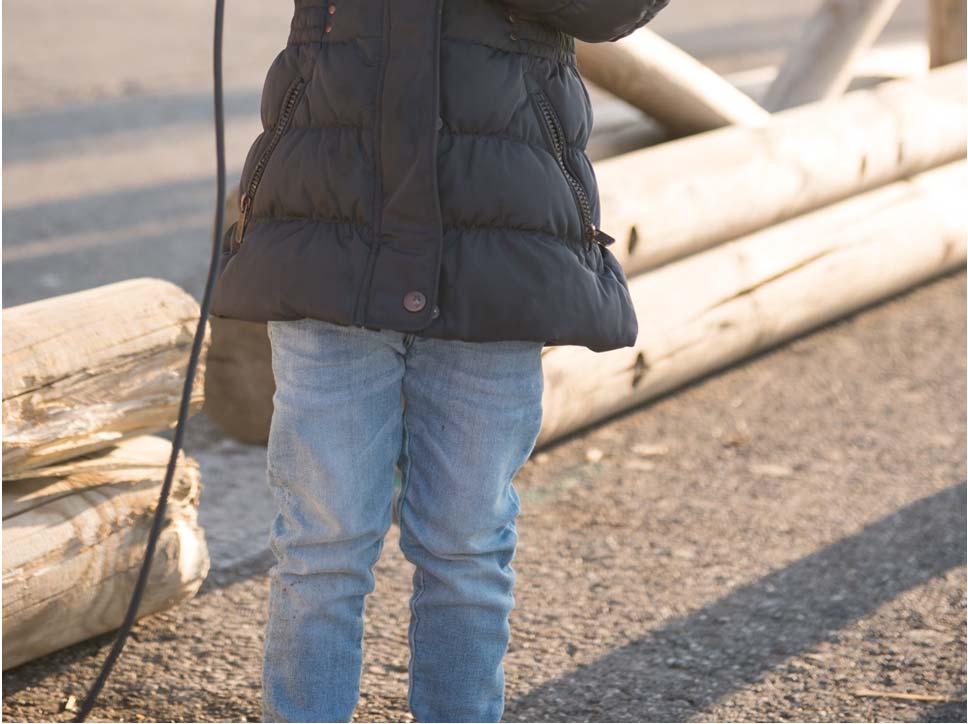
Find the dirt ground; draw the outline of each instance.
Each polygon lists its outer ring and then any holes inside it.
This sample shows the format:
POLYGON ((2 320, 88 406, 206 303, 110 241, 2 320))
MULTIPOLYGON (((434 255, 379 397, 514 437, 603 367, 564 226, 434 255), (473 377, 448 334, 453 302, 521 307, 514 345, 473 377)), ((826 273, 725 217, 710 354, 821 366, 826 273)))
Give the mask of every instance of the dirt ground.
MULTIPOLYGON (((516 480, 523 502, 512 642, 507 658, 507 721, 965 721, 965 464, 965 275, 958 274, 907 294, 537 453, 516 480), (926 700, 892 698, 900 693, 921 696, 926 700)), ((259 720, 261 651, 269 559, 214 573, 194 601, 139 624, 91 721, 255 721, 259 720)), ((410 721, 406 705, 406 627, 411 568, 399 551, 394 527, 378 568, 378 588, 368 603, 366 659, 358 721, 410 721)), ((60 710, 68 695, 83 696, 111 641, 106 635, 4 673, 3 715, 9 721, 67 720, 60 710)))

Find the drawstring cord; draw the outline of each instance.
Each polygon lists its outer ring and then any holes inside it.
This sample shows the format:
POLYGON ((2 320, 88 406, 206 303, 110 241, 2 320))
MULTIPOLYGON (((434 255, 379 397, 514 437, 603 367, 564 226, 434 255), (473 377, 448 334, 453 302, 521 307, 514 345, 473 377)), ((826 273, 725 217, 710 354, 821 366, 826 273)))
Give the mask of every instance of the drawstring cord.
POLYGON ((191 397, 206 330, 214 284, 217 276, 224 222, 224 200, 226 193, 226 184, 222 74, 222 47, 224 8, 224 0, 215 0, 215 11, 213 47, 214 105, 217 175, 216 211, 212 233, 212 245, 209 270, 200 309, 200 315, 193 341, 180 403, 171 452, 140 571, 127 611, 112 648, 106 659, 98 676, 88 692, 73 722, 84 722, 92 709, 124 646, 133 626, 143 597, 157 544, 161 532, 176 467, 183 442, 185 425, 188 418, 191 397))

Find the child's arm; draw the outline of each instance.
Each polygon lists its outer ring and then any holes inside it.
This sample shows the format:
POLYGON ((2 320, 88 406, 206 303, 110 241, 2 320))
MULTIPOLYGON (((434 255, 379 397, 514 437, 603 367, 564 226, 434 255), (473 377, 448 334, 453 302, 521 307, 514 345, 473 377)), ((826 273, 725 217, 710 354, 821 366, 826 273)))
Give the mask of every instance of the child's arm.
POLYGON ((586 42, 616 41, 648 23, 663 8, 668 4, 669 0, 504 0, 504 4, 513 10, 520 11, 522 17, 546 24, 586 42))

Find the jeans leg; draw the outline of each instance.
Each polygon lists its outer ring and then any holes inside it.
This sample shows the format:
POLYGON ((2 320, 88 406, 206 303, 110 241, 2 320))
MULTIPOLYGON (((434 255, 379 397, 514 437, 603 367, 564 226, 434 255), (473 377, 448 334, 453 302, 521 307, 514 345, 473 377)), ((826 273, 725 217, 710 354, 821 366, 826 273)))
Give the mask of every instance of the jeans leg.
POLYGON ((277 561, 270 573, 269 612, 263 662, 263 721, 308 722, 349 722, 359 699, 362 658, 365 596, 374 589, 373 567, 378 560, 391 519, 394 472, 402 441, 401 383, 404 370, 402 335, 334 325, 314 319, 268 323, 276 388, 268 448, 268 478, 278 509, 269 541, 277 561))
POLYGON ((515 519, 521 505, 512 479, 534 448, 542 417, 541 344, 521 341, 484 343, 418 338, 408 352, 404 384, 404 445, 400 460, 405 484, 399 502, 401 549, 415 567, 408 639, 411 648, 409 706, 419 722, 498 722, 504 711, 504 658, 510 638, 509 615, 513 607, 515 574, 511 564, 517 540, 515 519))

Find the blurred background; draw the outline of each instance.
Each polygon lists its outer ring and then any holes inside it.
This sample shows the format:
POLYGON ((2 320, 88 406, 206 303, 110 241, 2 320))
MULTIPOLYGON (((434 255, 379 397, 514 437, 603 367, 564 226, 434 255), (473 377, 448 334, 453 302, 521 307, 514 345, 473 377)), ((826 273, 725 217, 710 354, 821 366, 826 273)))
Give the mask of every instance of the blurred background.
MULTIPOLYGON (((641 146, 657 146, 656 159, 676 159, 672 129, 588 80, 596 122, 589 153, 601 173, 605 214, 636 222, 615 246, 636 268, 642 351, 580 359, 563 349, 548 352, 545 366, 572 384, 546 400, 550 431, 515 481, 523 502, 516 567, 519 583, 507 668, 507 721, 965 721, 965 461, 966 341, 963 186, 963 169, 883 190, 845 212, 769 229, 733 255, 714 256, 730 240, 860 194, 860 185, 825 198, 823 167, 837 168, 839 148, 820 159, 799 158, 811 204, 785 203, 743 228, 743 207, 690 228, 695 198, 707 212, 758 143, 758 135, 719 136, 662 199, 647 199, 648 176, 677 181, 676 167, 606 165, 641 146), (894 246, 854 245, 835 240, 815 254, 806 245, 864 218, 882 218, 885 238, 902 219, 894 246), (650 259, 650 235, 694 244, 683 267, 650 259), (601 400, 586 382, 613 376, 639 396, 635 406, 601 400), (770 276, 767 262, 786 241, 804 246, 803 259, 770 276), (755 293, 802 266, 810 273, 795 291, 755 293), (627 212, 622 203, 623 173, 645 206, 627 212), (751 307, 689 326, 738 299, 751 307), (758 327, 738 343, 729 334, 757 316, 758 327), (833 295, 845 299, 842 309, 817 311, 833 295), (714 227, 719 217, 737 225, 735 234, 714 227), (835 257, 828 272, 815 260, 835 257)), ((206 276, 215 193, 211 65, 212 3, 203 0, 46 2, 7 0, 3 4, 3 265, 5 435, 10 435, 8 366, 7 334, 12 307, 129 279, 161 277, 199 300, 206 276)), ((272 400, 263 329, 215 328, 204 407, 189 423, 184 495, 201 552, 191 573, 140 622, 95 712, 103 721, 258 721, 261 654, 274 502, 266 485, 264 437, 272 400)), ((647 27, 759 102, 822 5, 821 0, 675 0, 647 27)), ((3 714, 10 721, 68 720, 105 654, 128 589, 119 584, 110 594, 30 620, 30 636, 17 638, 17 665, 3 664, 3 714)), ((225 90, 229 184, 235 186, 249 145, 260 131, 259 102, 265 71, 287 40, 292 3, 231 0, 225 21, 225 90)), ((409 566, 398 551, 395 527, 389 534, 368 608, 366 660, 358 721, 406 721, 409 566)), ((954 94, 946 82, 914 87, 831 119, 858 118, 846 134, 817 122, 816 137, 849 138, 904 136, 889 152, 892 165, 919 157, 921 171, 955 163, 931 145, 964 120, 964 82, 954 94)), ((855 64, 851 89, 929 76, 929 1, 903 0, 855 64)), ((22 630, 26 582, 47 563, 14 553, 14 535, 43 529, 25 519, 63 469, 48 469, 46 483, 9 467, 4 447, 4 639, 22 630)), ((772 156, 796 159, 780 133, 762 135, 769 150, 735 178, 770 197, 779 176, 768 176, 772 156)), ((149 444, 122 461, 146 480, 138 514, 146 520, 158 481, 158 451, 149 444)), ((849 158, 867 190, 894 182, 877 154, 849 158)), ((144 532, 129 539, 117 579, 132 575, 144 532)), ((74 531, 57 555, 72 558, 84 536, 74 531)), ((170 440, 167 419, 154 430, 170 440)))

